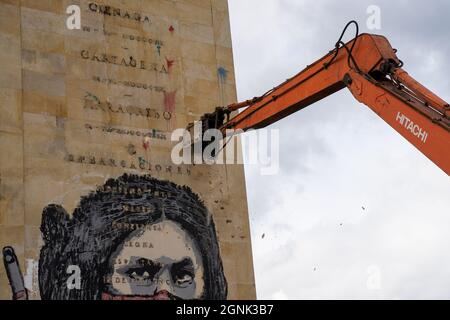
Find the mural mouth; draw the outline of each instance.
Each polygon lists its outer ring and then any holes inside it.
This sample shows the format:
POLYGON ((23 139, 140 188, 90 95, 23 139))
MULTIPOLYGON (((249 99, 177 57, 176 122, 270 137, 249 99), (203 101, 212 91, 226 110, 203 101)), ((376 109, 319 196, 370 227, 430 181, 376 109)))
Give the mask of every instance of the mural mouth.
POLYGON ((153 295, 120 295, 112 294, 108 292, 103 292, 102 295, 102 300, 182 300, 182 299, 176 296, 165 290, 162 290, 157 292, 153 295))

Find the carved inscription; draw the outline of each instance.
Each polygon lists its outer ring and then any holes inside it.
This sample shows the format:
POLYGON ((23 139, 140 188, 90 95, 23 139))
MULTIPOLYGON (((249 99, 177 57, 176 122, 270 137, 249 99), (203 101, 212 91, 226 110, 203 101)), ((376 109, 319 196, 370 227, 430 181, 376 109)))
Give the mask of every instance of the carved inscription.
POLYGON ((114 85, 132 88, 134 88, 152 91, 158 92, 162 92, 162 93, 166 91, 164 87, 141 83, 132 81, 124 80, 118 80, 110 78, 104 78, 97 76, 92 77, 92 79, 95 83, 96 82, 109 85, 114 85))
POLYGON ((84 26, 80 29, 85 32, 102 33, 106 36, 120 36, 122 39, 146 43, 150 45, 160 46, 158 47, 162 48, 165 44, 162 40, 156 39, 154 39, 150 37, 138 35, 122 33, 115 32, 113 31, 109 31, 106 29, 101 29, 89 26, 84 26))
POLYGON ((120 168, 127 169, 132 169, 146 172, 163 173, 185 175, 191 176, 191 170, 187 167, 169 165, 153 164, 141 157, 140 157, 138 161, 131 160, 113 159, 115 158, 87 155, 82 155, 68 154, 65 158, 66 161, 71 162, 82 164, 99 166, 120 168))
POLYGON ((121 114, 125 114, 144 117, 149 118, 170 120, 172 117, 172 113, 167 111, 160 112, 155 109, 148 107, 144 107, 146 108, 130 105, 124 105, 120 104, 114 105, 108 101, 102 101, 95 96, 89 93, 85 96, 84 103, 84 109, 88 109, 95 110, 103 112, 121 114))
POLYGON ((151 130, 146 132, 138 130, 128 129, 113 127, 109 125, 98 125, 85 123, 85 128, 89 130, 95 130, 93 129, 100 130, 106 133, 112 133, 122 135, 134 136, 139 137, 147 137, 160 140, 167 140, 167 137, 165 133, 155 129, 151 129, 151 130))
POLYGON ((82 59, 100 63, 104 63, 116 65, 120 66, 150 71, 165 74, 169 74, 168 69, 165 64, 157 63, 153 62, 149 63, 143 60, 136 60, 133 56, 123 57, 111 54, 103 53, 98 53, 92 52, 88 50, 81 50, 80 54, 82 59))
POLYGON ((151 20, 149 16, 141 14, 142 13, 128 11, 123 9, 114 7, 107 5, 101 5, 94 2, 90 2, 88 6, 90 11, 96 13, 101 14, 106 16, 119 17, 125 19, 137 21, 137 22, 150 24, 151 20))

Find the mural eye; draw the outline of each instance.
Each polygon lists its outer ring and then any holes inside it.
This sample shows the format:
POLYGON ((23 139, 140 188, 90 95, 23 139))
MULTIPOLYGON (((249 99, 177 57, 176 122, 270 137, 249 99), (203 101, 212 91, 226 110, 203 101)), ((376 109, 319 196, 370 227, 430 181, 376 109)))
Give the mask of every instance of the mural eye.
POLYGON ((174 264, 171 267, 171 273, 174 284, 179 287, 184 288, 189 286, 193 283, 195 275, 195 268, 191 259, 190 258, 186 258, 174 264))
POLYGON ((136 264, 119 269, 119 273, 127 275, 130 278, 138 282, 146 282, 153 281, 156 275, 161 269, 162 265, 149 260, 143 259, 139 259, 136 264))
POLYGON ((138 281, 146 281, 153 280, 155 273, 151 272, 145 268, 131 268, 125 273, 132 279, 138 281))
POLYGON ((186 287, 193 283, 194 275, 189 272, 186 272, 176 275, 175 280, 175 284, 180 287, 186 287))

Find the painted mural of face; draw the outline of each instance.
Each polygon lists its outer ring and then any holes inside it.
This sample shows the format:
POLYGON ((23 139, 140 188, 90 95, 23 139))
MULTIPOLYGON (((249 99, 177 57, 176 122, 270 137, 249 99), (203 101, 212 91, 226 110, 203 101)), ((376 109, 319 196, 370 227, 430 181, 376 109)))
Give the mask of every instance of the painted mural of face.
MULTIPOLYGON (((109 293, 118 298, 136 298, 160 300, 169 299, 197 299, 202 296, 204 289, 203 274, 204 270, 201 256, 193 239, 175 222, 168 220, 164 220, 154 224, 144 230, 138 230, 132 233, 113 255, 110 260, 110 265, 114 266, 108 289, 109 293)), ((108 297, 108 293, 104 293, 108 297)))

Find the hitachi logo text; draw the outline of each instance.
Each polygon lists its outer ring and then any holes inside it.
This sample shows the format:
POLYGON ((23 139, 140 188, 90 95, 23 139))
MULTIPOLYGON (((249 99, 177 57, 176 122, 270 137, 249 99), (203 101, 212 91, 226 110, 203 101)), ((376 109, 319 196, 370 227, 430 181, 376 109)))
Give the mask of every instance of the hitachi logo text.
POLYGON ((404 115, 399 112, 398 113, 396 118, 396 122, 397 121, 408 130, 415 136, 420 139, 425 144, 428 136, 428 133, 420 128, 420 126, 416 124, 411 120, 404 115))

